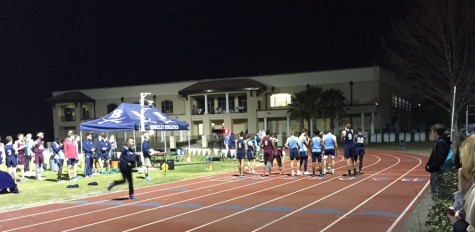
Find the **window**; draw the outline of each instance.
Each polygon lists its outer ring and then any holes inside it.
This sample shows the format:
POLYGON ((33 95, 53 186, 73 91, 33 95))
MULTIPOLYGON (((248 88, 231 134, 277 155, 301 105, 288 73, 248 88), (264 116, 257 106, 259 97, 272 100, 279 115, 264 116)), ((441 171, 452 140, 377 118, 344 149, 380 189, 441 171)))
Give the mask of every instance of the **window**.
POLYGON ((107 107, 107 114, 108 114, 115 110, 118 106, 115 104, 108 104, 107 107))
POLYGON ((238 96, 238 112, 247 112, 247 96, 238 96))
POLYGON ((278 94, 274 94, 270 96, 270 106, 273 107, 287 107, 290 103, 291 105, 291 94, 284 93, 280 93, 278 94))
POLYGON ((165 100, 167 101, 162 101, 161 104, 161 111, 164 113, 173 113, 173 102, 171 101, 165 100))

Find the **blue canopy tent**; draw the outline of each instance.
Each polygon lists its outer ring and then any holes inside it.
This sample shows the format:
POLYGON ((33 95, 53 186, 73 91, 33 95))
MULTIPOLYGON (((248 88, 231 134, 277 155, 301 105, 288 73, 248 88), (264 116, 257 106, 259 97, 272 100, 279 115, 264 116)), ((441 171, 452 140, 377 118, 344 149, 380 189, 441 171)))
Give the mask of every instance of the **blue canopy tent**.
MULTIPOLYGON (((114 132, 121 131, 133 131, 135 136, 135 131, 141 129, 141 105, 139 104, 122 103, 112 112, 98 119, 86 122, 80 123, 80 131, 114 132)), ((146 105, 148 106, 143 106, 146 110, 144 114, 144 122, 145 130, 156 130, 160 131, 183 130, 189 131, 189 123, 175 119, 163 113, 155 107, 146 105)), ((165 140, 165 151, 166 149, 166 138, 165 140)))
MULTIPOLYGON (((139 104, 122 103, 113 111, 107 115, 98 119, 81 123, 80 128, 81 131, 108 131, 106 132, 115 131, 131 131, 140 130, 141 105, 139 104)), ((175 119, 164 114, 153 106, 143 106, 147 109, 144 114, 145 130, 189 130, 189 123, 175 119)))

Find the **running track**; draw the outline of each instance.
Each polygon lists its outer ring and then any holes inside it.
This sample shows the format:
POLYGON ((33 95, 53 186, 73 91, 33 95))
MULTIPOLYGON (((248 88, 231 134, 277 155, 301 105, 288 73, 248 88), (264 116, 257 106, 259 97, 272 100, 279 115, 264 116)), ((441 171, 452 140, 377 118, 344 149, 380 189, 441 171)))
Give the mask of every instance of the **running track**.
MULTIPOLYGON (((336 174, 322 177, 276 175, 269 177, 247 175, 243 178, 239 178, 231 173, 174 182, 136 189, 137 202, 126 200, 127 191, 113 192, 102 195, 0 213, 0 231, 168 231, 350 231, 399 231, 405 219, 428 185, 429 178, 423 167, 428 159, 424 156, 378 151, 370 151, 365 155, 363 175, 355 177, 342 177, 346 170, 346 163, 339 154, 336 161, 336 174)), ((286 161, 287 169, 290 162, 286 161)))

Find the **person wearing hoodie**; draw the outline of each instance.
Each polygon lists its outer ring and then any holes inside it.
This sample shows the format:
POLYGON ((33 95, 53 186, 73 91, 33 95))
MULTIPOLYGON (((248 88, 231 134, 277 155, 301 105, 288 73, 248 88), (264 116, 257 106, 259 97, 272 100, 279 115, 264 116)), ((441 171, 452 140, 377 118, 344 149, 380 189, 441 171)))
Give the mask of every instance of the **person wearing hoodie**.
POLYGON ((435 199, 435 195, 439 186, 440 186, 443 180, 442 176, 444 172, 441 168, 445 161, 449 152, 451 142, 450 142, 449 138, 444 135, 445 127, 443 124, 435 124, 430 127, 431 132, 430 133, 434 140, 436 141, 433 147, 431 154, 425 167, 426 171, 430 173, 430 188, 431 194, 433 199, 435 199))

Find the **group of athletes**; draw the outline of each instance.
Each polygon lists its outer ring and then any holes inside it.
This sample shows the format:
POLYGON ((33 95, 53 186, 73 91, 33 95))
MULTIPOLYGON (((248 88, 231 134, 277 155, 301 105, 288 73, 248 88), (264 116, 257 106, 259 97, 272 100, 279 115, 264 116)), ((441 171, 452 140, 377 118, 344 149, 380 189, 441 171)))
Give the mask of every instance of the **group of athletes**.
MULTIPOLYGON (((283 147, 277 147, 270 130, 266 130, 265 135, 261 139, 257 134, 254 138, 249 134, 240 133, 239 137, 235 142, 233 153, 235 153, 238 163, 238 177, 244 177, 244 162, 248 159, 248 174, 256 175, 255 168, 256 159, 261 152, 263 155, 263 163, 261 176, 273 176, 272 169, 274 160, 276 160, 279 168, 279 174, 284 174, 284 167, 283 163, 285 155, 285 149, 289 149, 289 156, 291 171, 290 176, 301 175, 324 176, 327 172, 335 175, 335 158, 338 153, 338 141, 332 130, 323 132, 316 130, 312 138, 309 137, 306 128, 289 136, 283 147), (308 161, 310 155, 312 163, 312 173, 308 172, 308 161), (329 157, 332 161, 327 161, 329 157)), ((344 157, 347 162, 347 176, 358 175, 362 175, 363 160, 365 152, 365 138, 363 133, 359 130, 353 131, 352 126, 347 124, 341 134, 341 141, 344 145, 344 157)))

